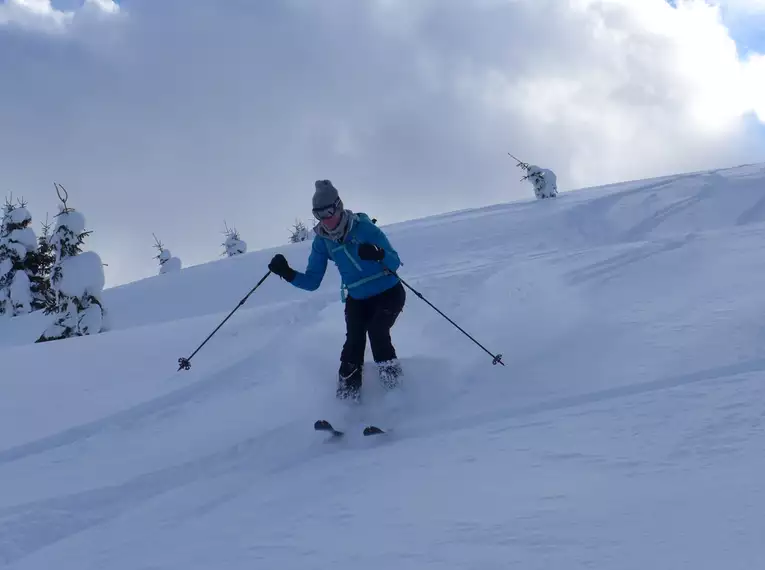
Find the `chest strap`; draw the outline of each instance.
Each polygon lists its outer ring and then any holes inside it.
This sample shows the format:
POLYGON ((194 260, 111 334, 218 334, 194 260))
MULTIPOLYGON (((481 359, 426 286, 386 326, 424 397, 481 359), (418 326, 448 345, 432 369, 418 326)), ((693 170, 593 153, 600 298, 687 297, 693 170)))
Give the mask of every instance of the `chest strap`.
MULTIPOLYGON (((342 283, 341 288, 341 300, 345 302, 348 290, 365 284, 380 278, 387 276, 387 272, 381 270, 381 272, 358 280, 349 284, 342 283)), ((347 244, 343 244, 336 247, 329 247, 330 258, 334 260, 335 259, 334 254, 340 251, 344 252, 348 258, 359 271, 363 269, 347 248, 347 244)), ((355 240, 350 242, 355 244, 355 240)))

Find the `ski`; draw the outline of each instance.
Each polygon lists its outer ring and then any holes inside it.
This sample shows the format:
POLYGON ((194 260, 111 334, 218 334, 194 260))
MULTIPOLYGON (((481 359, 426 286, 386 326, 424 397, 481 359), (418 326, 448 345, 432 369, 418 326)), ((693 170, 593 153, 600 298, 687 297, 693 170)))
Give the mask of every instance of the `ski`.
POLYGON ((370 436, 374 435, 385 434, 386 432, 377 426, 371 425, 364 428, 363 433, 364 436, 370 436))
MULTIPOLYGON (((314 429, 317 431, 321 431, 331 433, 333 437, 341 437, 346 433, 333 427, 331 423, 325 420, 317 420, 314 425, 314 429)), ((364 428, 363 433, 364 436, 368 436, 384 434, 386 433, 386 431, 374 425, 369 425, 364 428)))

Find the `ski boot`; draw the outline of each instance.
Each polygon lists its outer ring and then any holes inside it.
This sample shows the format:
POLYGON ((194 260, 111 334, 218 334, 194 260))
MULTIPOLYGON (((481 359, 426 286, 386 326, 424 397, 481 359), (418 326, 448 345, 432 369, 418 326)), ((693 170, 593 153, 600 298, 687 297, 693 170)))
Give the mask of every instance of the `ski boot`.
POLYGON ((343 400, 350 400, 355 403, 359 403, 361 395, 362 373, 363 366, 344 362, 340 366, 338 377, 338 383, 336 393, 336 398, 343 400))
POLYGON ((397 359, 390 360, 377 363, 380 383, 387 391, 394 389, 399 386, 401 377, 403 373, 400 363, 397 359))

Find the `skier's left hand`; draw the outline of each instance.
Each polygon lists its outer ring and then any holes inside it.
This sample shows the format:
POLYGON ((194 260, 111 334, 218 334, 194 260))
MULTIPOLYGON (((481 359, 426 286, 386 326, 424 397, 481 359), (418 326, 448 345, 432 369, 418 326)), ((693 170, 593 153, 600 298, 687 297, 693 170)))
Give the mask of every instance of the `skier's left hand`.
POLYGON ((358 247, 358 253, 359 257, 363 260, 372 261, 381 261, 385 255, 385 251, 381 248, 373 244, 369 243, 361 243, 358 247))

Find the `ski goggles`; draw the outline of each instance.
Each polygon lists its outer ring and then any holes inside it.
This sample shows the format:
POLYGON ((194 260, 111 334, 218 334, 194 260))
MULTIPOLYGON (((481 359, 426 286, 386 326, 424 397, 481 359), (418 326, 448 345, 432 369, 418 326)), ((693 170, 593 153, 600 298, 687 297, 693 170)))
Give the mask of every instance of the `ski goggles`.
POLYGON ((334 203, 328 206, 313 209, 312 212, 314 216, 317 220, 321 220, 328 219, 332 217, 339 211, 340 199, 338 198, 334 203))

